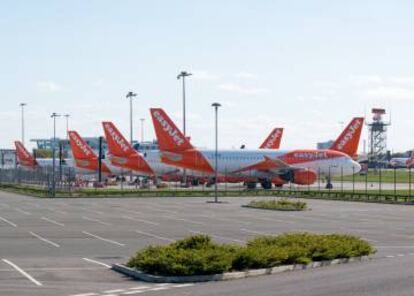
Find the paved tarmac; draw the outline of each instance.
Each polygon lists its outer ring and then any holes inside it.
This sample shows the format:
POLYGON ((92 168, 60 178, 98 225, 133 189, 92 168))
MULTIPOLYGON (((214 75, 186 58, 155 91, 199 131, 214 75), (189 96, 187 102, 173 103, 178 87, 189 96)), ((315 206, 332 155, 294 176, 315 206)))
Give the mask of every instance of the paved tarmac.
POLYGON ((312 210, 304 212, 281 212, 242 208, 242 204, 248 203, 252 198, 227 198, 223 204, 211 204, 204 198, 104 198, 42 199, 0 192, 0 295, 64 295, 93 296, 136 295, 316 295, 413 295, 414 283, 414 251, 414 206, 387 205, 333 201, 307 200, 312 210), (241 280, 188 285, 168 284, 152 284, 131 280, 108 269, 111 263, 124 262, 137 250, 151 244, 162 244, 196 233, 209 233, 216 241, 242 243, 258 234, 276 234, 289 231, 338 232, 358 235, 372 242, 378 250, 373 260, 365 263, 356 263, 305 271, 298 271, 241 280))

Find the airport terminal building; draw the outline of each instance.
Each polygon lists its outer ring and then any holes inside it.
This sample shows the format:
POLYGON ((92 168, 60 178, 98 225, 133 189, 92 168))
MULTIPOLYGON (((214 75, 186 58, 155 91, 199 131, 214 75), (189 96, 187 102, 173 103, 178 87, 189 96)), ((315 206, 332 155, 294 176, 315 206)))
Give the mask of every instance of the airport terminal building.
MULTIPOLYGON (((32 151, 36 153, 36 150, 51 151, 53 146, 53 138, 51 139, 31 139, 30 141, 36 143, 36 148, 32 151)), ((156 141, 149 141, 143 142, 133 141, 133 146, 136 150, 141 151, 154 150, 158 150, 158 145, 156 141)), ((71 151, 69 140, 56 138, 56 147, 61 147, 62 151, 63 158, 72 158, 71 151)), ((98 154, 99 148, 99 137, 83 137, 87 144, 98 154)), ((105 139, 103 139, 103 143, 102 147, 104 156, 108 150, 107 144, 105 139)))
POLYGON ((13 168, 16 166, 16 153, 14 149, 0 149, 0 168, 4 169, 13 168))

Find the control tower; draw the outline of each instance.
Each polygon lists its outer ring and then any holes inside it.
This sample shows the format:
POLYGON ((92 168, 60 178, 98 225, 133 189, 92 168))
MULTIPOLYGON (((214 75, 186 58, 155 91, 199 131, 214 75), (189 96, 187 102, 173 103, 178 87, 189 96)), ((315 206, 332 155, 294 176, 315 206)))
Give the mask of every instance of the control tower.
POLYGON ((373 108, 372 111, 373 116, 372 121, 367 123, 367 125, 369 128, 369 146, 368 161, 370 167, 377 168, 386 166, 387 160, 387 127, 391 125, 391 122, 385 122, 383 117, 386 113, 386 110, 381 108, 373 108))

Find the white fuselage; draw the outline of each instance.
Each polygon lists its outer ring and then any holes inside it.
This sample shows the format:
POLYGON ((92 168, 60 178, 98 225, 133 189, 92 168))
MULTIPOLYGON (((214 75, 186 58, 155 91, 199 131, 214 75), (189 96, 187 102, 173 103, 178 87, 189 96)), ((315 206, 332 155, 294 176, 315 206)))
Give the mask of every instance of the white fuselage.
MULTIPOLYGON (((259 150, 219 150, 217 156, 217 171, 219 175, 224 176, 259 177, 257 178, 272 177, 279 175, 281 173, 272 171, 253 170, 241 171, 245 168, 256 164, 264 160, 265 156, 274 159, 282 156, 291 151, 276 151, 272 149, 261 149, 259 150), (236 173, 237 170, 241 172, 236 173)), ((350 175, 359 172, 361 166, 345 154, 343 156, 289 164, 291 168, 303 168, 312 169, 322 176, 331 176, 350 175)), ((151 167, 157 175, 161 175, 174 172, 181 173, 181 169, 177 171, 177 167, 171 165, 167 165, 161 162, 160 151, 156 150, 152 151, 147 151, 145 158, 151 167)), ((215 150, 199 150, 214 170, 215 170, 215 150)), ((208 174, 199 171, 187 170, 187 174, 195 176, 208 176, 208 174)))
POLYGON ((398 168, 398 167, 402 168, 406 168, 408 167, 407 163, 410 158, 404 158, 400 157, 402 158, 392 158, 390 161, 390 165, 393 167, 398 168))

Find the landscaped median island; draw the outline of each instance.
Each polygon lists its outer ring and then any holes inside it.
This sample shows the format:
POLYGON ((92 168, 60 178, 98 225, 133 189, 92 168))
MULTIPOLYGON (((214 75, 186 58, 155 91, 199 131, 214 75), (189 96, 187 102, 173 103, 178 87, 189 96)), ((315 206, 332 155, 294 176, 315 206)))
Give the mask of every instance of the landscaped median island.
POLYGON ((267 274, 290 270, 302 269, 361 260, 367 256, 375 253, 373 246, 357 237, 348 235, 332 234, 290 233, 276 236, 260 236, 248 241, 246 245, 228 244, 220 244, 213 241, 206 235, 196 235, 162 246, 151 246, 139 251, 127 262, 126 266, 114 265, 113 269, 118 271, 143 280, 159 282, 189 282, 232 279, 255 275, 267 274))
POLYGON ((273 210, 286 211, 302 211, 307 210, 307 205, 305 202, 297 201, 290 201, 286 199, 280 199, 278 200, 275 199, 271 200, 254 200, 249 203, 249 204, 243 206, 245 207, 263 209, 273 210))

